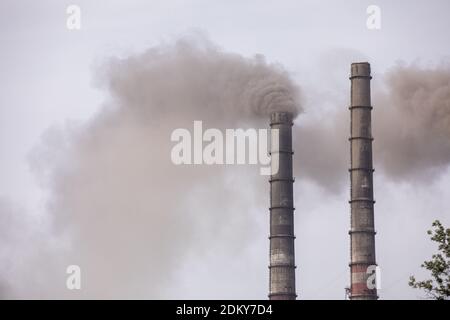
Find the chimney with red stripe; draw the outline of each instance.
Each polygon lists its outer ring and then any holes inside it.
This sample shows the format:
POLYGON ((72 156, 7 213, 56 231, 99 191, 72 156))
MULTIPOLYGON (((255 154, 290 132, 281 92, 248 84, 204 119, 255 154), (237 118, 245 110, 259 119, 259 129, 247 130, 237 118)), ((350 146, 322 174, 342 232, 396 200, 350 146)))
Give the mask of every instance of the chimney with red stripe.
POLYGON ((371 100, 370 85, 371 75, 370 64, 366 62, 351 64, 351 104, 350 108, 351 118, 350 152, 351 164, 350 172, 351 188, 351 197, 350 201, 351 211, 351 227, 350 232, 351 259, 350 266, 351 274, 350 299, 355 300, 374 300, 378 298, 375 282, 375 270, 376 266, 375 249, 374 209, 373 188, 372 142, 371 125, 371 100))

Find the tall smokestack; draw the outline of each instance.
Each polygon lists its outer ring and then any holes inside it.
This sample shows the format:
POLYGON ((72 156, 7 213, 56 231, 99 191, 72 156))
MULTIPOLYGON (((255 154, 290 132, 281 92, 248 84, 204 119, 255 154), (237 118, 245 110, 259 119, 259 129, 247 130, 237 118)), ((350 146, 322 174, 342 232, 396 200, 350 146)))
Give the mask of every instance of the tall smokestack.
POLYGON ((351 67, 351 104, 350 108, 351 114, 351 127, 350 148, 351 166, 350 170, 351 190, 351 198, 350 202, 351 210, 351 227, 350 231, 351 259, 350 265, 351 275, 350 300, 373 300, 378 298, 376 288, 369 277, 373 278, 374 268, 376 266, 375 249, 374 211, 373 188, 372 138, 371 129, 371 97, 370 88, 371 72, 369 62, 353 63, 351 67))
POLYGON ((293 190, 292 147, 292 136, 293 114, 286 112, 275 112, 271 114, 271 144, 272 174, 270 180, 270 243, 270 281, 269 298, 272 300, 296 300, 295 279, 294 224, 293 190))

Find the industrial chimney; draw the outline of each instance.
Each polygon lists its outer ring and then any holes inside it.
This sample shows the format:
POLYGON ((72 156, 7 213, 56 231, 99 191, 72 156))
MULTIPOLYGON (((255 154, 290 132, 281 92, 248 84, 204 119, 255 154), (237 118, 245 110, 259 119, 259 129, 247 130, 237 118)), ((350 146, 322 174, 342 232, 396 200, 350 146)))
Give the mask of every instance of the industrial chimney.
POLYGON ((369 62, 353 63, 351 67, 351 104, 350 108, 351 118, 350 152, 351 164, 350 172, 351 188, 351 198, 350 202, 351 210, 351 227, 350 232, 351 259, 350 266, 351 274, 350 299, 355 300, 374 300, 378 298, 376 288, 373 281, 376 267, 375 248, 374 212, 373 187, 372 139, 371 130, 371 97, 370 88, 371 72, 369 62))
POLYGON ((270 280, 269 299, 274 300, 296 300, 295 279, 294 227, 293 187, 292 150, 292 133, 293 117, 291 113, 285 112, 275 112, 271 114, 271 149, 272 172, 270 180, 270 263, 269 267, 270 273, 270 280))

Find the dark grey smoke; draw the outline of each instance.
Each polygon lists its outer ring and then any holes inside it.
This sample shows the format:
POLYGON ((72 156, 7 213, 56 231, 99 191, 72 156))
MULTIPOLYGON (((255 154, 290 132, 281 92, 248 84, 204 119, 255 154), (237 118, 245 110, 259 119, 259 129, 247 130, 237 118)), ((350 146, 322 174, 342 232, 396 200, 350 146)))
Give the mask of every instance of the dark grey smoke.
MULTIPOLYGON (((298 114, 303 104, 297 87, 280 66, 266 63, 260 55, 250 59, 222 51, 205 39, 185 38, 173 44, 162 45, 125 59, 113 59, 101 67, 99 80, 110 96, 97 115, 88 123, 49 131, 33 155, 33 166, 49 190, 48 223, 41 225, 30 215, 24 221, 12 206, 0 203, 1 233, 0 269, 1 281, 0 294, 6 297, 111 298, 163 298, 173 296, 173 282, 186 259, 200 260, 214 249, 214 254, 232 258, 235 264, 246 264, 243 254, 254 239, 264 237, 268 231, 259 229, 257 221, 266 221, 268 186, 266 177, 261 177, 257 167, 199 166, 174 166, 170 160, 170 133, 176 128, 192 128, 193 120, 203 120, 206 127, 224 128, 251 127, 267 127, 268 114, 275 110, 286 110, 298 114), (65 287, 65 268, 70 264, 79 264, 83 273, 82 292, 69 292, 65 287)), ((375 166, 391 178, 403 180, 420 179, 450 162, 449 148, 449 85, 450 73, 447 67, 425 68, 400 66, 388 71, 385 82, 374 79, 373 102, 374 106, 375 166), (384 91, 379 88, 384 82, 387 86, 384 91)), ((349 119, 348 102, 339 98, 347 95, 349 88, 344 86, 328 103, 340 103, 326 112, 305 121, 300 116, 294 129, 296 176, 301 179, 309 178, 330 191, 341 190, 347 181, 349 119)), ((245 288, 245 274, 221 275, 216 276, 233 278, 235 289, 245 288)), ((342 74, 342 80, 349 85, 348 74, 342 74)), ((263 257, 255 268, 267 265, 263 257)), ((313 93, 323 100, 324 92, 313 93)))
MULTIPOLYGON (((384 75, 375 72, 372 84, 372 104, 374 104, 372 126, 374 139, 374 165, 378 172, 382 172, 389 179, 411 182, 432 181, 442 169, 450 165, 450 69, 448 64, 443 63, 434 67, 423 67, 416 65, 398 65, 392 68, 384 75)), ((312 180, 331 192, 337 192, 348 182, 349 152, 349 102, 335 94, 334 106, 325 112, 307 122, 299 121, 299 125, 294 128, 296 148, 296 169, 298 176, 312 180)), ((341 78, 348 86, 338 90, 344 91, 348 99, 350 88, 350 82, 347 74, 342 73, 341 78)), ((306 103, 305 114, 307 115, 319 106, 306 103)), ((328 90, 335 91, 331 88, 324 90, 323 95, 317 94, 320 99, 329 95, 328 90)))
MULTIPOLYGON (((222 51, 203 38, 189 37, 173 43, 152 48, 141 54, 124 59, 113 59, 101 66, 99 81, 109 93, 109 98, 100 112, 87 124, 50 131, 33 156, 33 166, 50 190, 51 197, 48 208, 53 223, 50 233, 67 240, 68 246, 54 249, 54 254, 45 255, 46 263, 36 263, 34 258, 26 257, 31 264, 40 268, 46 283, 39 287, 44 297, 91 298, 161 298, 171 296, 166 290, 188 257, 201 258, 215 248, 224 247, 215 254, 238 258, 251 242, 252 235, 258 231, 254 220, 267 216, 268 179, 259 175, 259 167, 195 166, 175 166, 170 159, 173 144, 170 140, 172 131, 177 128, 185 128, 192 131, 194 120, 202 120, 204 126, 222 129, 257 126, 266 129, 270 112, 277 110, 289 111, 297 114, 300 110, 299 90, 280 66, 266 63, 263 57, 248 58, 222 51), (82 270, 82 291, 70 292, 65 289, 65 267, 70 264, 78 264, 82 270)), ((17 295, 24 297, 37 297, 35 292, 14 283, 17 295)), ((20 284, 21 270, 12 273, 13 278, 20 284)))
POLYGON ((374 129, 377 141, 375 151, 378 162, 389 177, 401 180, 431 178, 450 163, 450 69, 448 64, 442 64, 436 67, 404 66, 398 66, 389 71, 386 76, 386 92, 380 94, 378 103, 380 111, 375 114, 374 129))

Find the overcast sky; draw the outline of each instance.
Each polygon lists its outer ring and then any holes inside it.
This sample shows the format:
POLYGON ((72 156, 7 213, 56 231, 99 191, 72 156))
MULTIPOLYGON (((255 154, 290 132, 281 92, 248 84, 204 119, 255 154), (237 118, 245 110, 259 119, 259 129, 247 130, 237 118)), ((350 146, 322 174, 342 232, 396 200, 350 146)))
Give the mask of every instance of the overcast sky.
MULTIPOLYGON (((187 34, 200 33, 224 50, 250 57, 261 53, 270 62, 280 63, 303 89, 305 97, 305 116, 298 124, 314 121, 332 108, 341 107, 347 112, 347 105, 334 105, 330 97, 348 104, 349 84, 348 75, 351 62, 363 60, 371 62, 374 81, 401 61, 406 64, 418 62, 425 66, 437 64, 449 57, 450 45, 448 39, 450 3, 446 0, 382 1, 341 0, 319 1, 138 1, 134 0, 64 1, 41 1, 3 0, 0 4, 0 181, 0 198, 14 209, 15 215, 34 216, 40 221, 47 221, 49 193, 55 192, 40 182, 33 161, 33 151, 41 144, 43 134, 51 128, 60 128, 75 123, 83 123, 96 116, 110 94, 99 83, 97 69, 107 58, 133 56, 163 42, 170 42, 187 34), (66 25, 66 9, 71 3, 81 7, 81 30, 67 30, 66 25), (370 30, 366 27, 367 7, 373 4, 381 8, 381 30, 370 30)), ((450 220, 450 176, 450 170, 446 165, 437 177, 425 183, 389 179, 383 172, 375 172, 377 261, 382 271, 380 297, 384 299, 420 299, 421 294, 409 288, 407 282, 411 274, 423 275, 419 265, 435 251, 426 234, 433 220, 441 219, 448 227, 450 220)), ((332 193, 309 179, 295 183, 297 284, 299 299, 344 299, 344 287, 349 286, 349 223, 348 186, 344 184, 332 193)), ((251 242, 237 257, 242 263, 233 262, 234 258, 206 252, 199 261, 194 254, 174 263, 180 266, 158 296, 165 298, 266 298, 268 287, 268 246, 267 233, 268 215, 260 212, 251 216, 262 237, 251 242)), ((0 270, 11 257, 0 253, 0 270)), ((11 232, 21 233, 23 225, 19 222, 11 232)), ((217 246, 217 250, 226 245, 226 236, 217 246)), ((19 256, 23 246, 17 245, 15 254, 19 256)), ((142 292, 137 297, 156 297, 142 292)), ((34 273, 32 263, 28 273, 34 273)))

